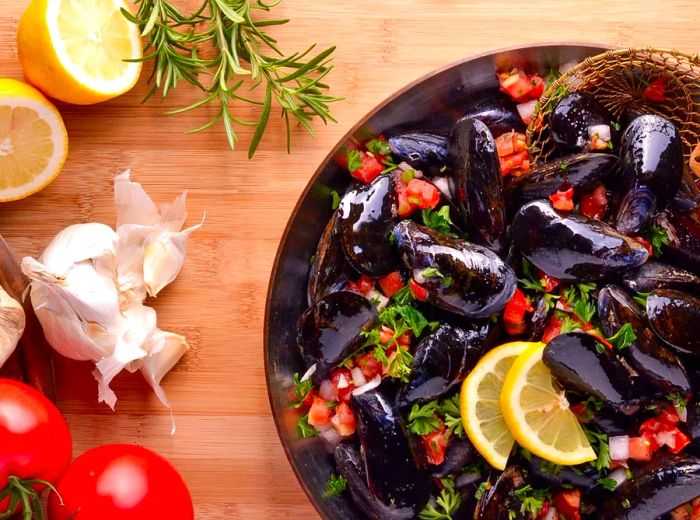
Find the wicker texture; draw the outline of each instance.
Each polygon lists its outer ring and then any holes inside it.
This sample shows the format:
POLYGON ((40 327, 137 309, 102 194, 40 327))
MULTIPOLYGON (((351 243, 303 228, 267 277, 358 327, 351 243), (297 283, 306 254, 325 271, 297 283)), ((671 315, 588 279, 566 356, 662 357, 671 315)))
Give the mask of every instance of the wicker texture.
POLYGON ((617 118, 627 111, 635 114, 650 113, 661 115, 674 122, 678 128, 684 145, 684 153, 688 159, 693 148, 700 143, 700 59, 697 55, 688 55, 677 51, 650 49, 627 49, 613 50, 588 58, 558 78, 543 94, 532 122, 527 129, 528 146, 534 163, 545 162, 557 152, 548 125, 548 116, 560 100, 570 92, 585 91, 591 94, 617 118), (651 102, 642 95, 646 85, 663 75, 667 80, 666 100, 662 102, 651 102))

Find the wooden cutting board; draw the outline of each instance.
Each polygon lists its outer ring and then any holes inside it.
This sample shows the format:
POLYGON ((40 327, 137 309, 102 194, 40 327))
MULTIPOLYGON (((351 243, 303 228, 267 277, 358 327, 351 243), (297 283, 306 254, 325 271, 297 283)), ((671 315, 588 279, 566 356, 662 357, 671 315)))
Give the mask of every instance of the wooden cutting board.
MULTIPOLYGON (((316 41, 321 46, 338 45, 334 70, 329 79, 335 94, 347 98, 334 108, 339 123, 326 128, 318 124, 316 140, 295 129, 292 155, 286 153, 283 127, 275 116, 254 161, 247 161, 245 150, 251 131, 241 131, 241 150, 229 152, 222 128, 187 137, 182 130, 202 125, 213 112, 207 108, 178 117, 164 117, 163 111, 192 102, 199 94, 184 85, 164 102, 139 103, 146 89, 144 80, 131 93, 106 104, 89 107, 59 105, 69 133, 70 151, 64 171, 51 186, 29 199, 0 206, 0 232, 20 255, 38 255, 57 231, 73 223, 95 221, 113 224, 112 177, 127 167, 158 201, 168 201, 182 190, 189 189, 190 222, 198 221, 206 211, 206 225, 192 236, 186 264, 178 280, 153 302, 161 328, 185 334, 193 349, 164 382, 178 422, 176 435, 169 436, 169 418, 138 375, 124 374, 113 384, 119 398, 116 413, 96 404, 96 388, 89 365, 63 360, 58 361, 58 403, 73 429, 76 455, 91 447, 112 441, 144 444, 169 458, 181 470, 193 493, 198 519, 310 518, 317 516, 295 479, 280 446, 270 414, 264 377, 262 335, 266 288, 278 241, 296 200, 320 161, 338 140, 364 113, 404 84, 449 62, 492 49, 535 42, 582 41, 621 46, 658 46, 693 52, 700 50, 700 15, 696 0, 521 1, 389 0, 286 0, 273 12, 281 18, 292 18, 291 25, 273 29, 284 50, 299 50, 316 41)), ((16 55, 15 31, 27 0, 0 0, 0 77, 23 77, 16 55)), ((196 0, 181 0, 178 5, 191 9, 196 0)))

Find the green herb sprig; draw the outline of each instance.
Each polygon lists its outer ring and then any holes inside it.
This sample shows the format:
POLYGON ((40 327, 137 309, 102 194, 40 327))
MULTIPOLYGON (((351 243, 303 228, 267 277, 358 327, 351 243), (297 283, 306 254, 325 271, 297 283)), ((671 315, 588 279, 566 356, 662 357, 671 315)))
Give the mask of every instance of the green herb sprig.
POLYGON ((327 482, 326 486, 326 490, 324 493, 324 497, 331 497, 340 496, 345 490, 347 486, 347 479, 341 475, 331 474, 327 482))
POLYGON ((443 487, 440 493, 435 499, 435 503, 429 502, 417 517, 421 520, 453 520, 453 514, 457 512, 463 502, 459 492, 455 490, 454 480, 450 477, 440 479, 443 487))

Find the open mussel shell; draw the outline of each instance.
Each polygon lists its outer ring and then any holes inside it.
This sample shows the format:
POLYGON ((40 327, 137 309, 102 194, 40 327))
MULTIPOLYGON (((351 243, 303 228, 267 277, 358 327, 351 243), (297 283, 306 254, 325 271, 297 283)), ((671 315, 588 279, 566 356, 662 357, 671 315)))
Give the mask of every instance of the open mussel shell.
POLYGON ((614 410, 629 415, 637 411, 645 399, 645 393, 637 380, 638 376, 592 335, 582 332, 572 332, 559 335, 551 340, 544 349, 543 360, 557 381, 565 390, 596 398, 614 410))
POLYGON ((691 354, 695 356, 700 356, 700 336, 697 332, 697 328, 700 323, 700 299, 687 293, 669 289, 660 289, 652 292, 647 299, 646 311, 650 323, 654 331, 666 344, 676 351, 685 354, 691 354))
POLYGON ((525 132, 525 126, 518 112, 516 104, 507 96, 500 93, 496 95, 480 101, 466 108, 463 117, 467 118, 476 119, 484 123, 491 133, 494 138, 511 131, 521 132, 525 132))
POLYGON ((655 216, 654 223, 665 231, 669 239, 669 244, 664 246, 662 250, 662 259, 700 275, 700 223, 689 215, 668 208, 655 216))
POLYGON ((520 513, 521 507, 521 501, 515 494, 516 489, 523 487, 526 483, 525 479, 522 472, 519 467, 514 465, 508 467, 499 475, 492 475, 489 479, 489 483, 478 502, 474 514, 474 520, 514 520, 511 511, 516 512, 516 519, 522 519, 527 518, 520 513))
POLYGON ((439 465, 432 467, 431 476, 434 478, 443 478, 455 473, 474 460, 478 454, 471 442, 467 437, 460 437, 453 434, 448 441, 448 445, 445 452, 445 460, 439 465))
POLYGON ((656 261, 651 260, 625 275, 622 280, 622 285, 629 290, 635 292, 646 293, 658 289, 673 289, 692 292, 700 291, 700 277, 691 272, 676 266, 656 261))
POLYGON ((498 155, 493 137, 485 124, 477 119, 462 118, 454 126, 449 136, 448 161, 451 168, 450 186, 453 200, 458 204, 471 241, 487 247, 497 252, 502 251, 506 225, 505 204, 503 194, 503 184, 498 155))
POLYGON ((684 164, 682 144, 679 132, 673 123, 658 115, 647 114, 634 119, 624 132, 621 147, 621 177, 627 191, 620 205, 616 218, 616 228, 624 234, 637 234, 646 224, 655 211, 664 209, 675 196, 681 184, 684 164))
POLYGON ((529 459, 524 461, 523 465, 529 469, 529 476, 534 485, 556 489, 569 486, 573 486, 580 489, 584 492, 590 491, 596 486, 600 477, 597 470, 591 465, 587 464, 573 467, 571 466, 560 466, 552 464, 534 455, 530 454, 529 459))
POLYGON ((659 518, 679 506, 696 498, 700 492, 700 458, 683 454, 677 455, 666 455, 659 451, 652 461, 633 468, 632 475, 605 499, 596 509, 594 518, 601 520, 650 520, 659 518))
POLYGON ((303 313, 298 323, 297 342, 302 357, 307 367, 317 364, 313 377, 315 382, 319 382, 326 378, 331 370, 346 357, 361 347, 364 341, 361 332, 371 329, 378 318, 375 306, 363 296, 350 291, 340 291, 326 295, 303 313))
POLYGON ((422 285, 428 290, 428 301, 434 305, 450 312, 472 318, 480 318, 487 317, 500 311, 515 292, 516 278, 513 270, 502 261, 497 255, 487 248, 456 238, 449 237, 429 228, 405 220, 396 225, 394 232, 403 262, 411 272, 422 272, 428 268, 437 269, 442 276, 428 278, 422 285))
POLYGON ((351 404, 357 423, 357 431, 367 475, 368 486, 372 500, 371 508, 378 513, 380 519, 413 519, 427 502, 430 496, 429 478, 425 472, 419 470, 414 459, 398 413, 379 388, 352 397, 351 404))
POLYGON ((337 445, 334 451, 334 458, 338 472, 347 480, 347 487, 351 497, 356 506, 369 518, 379 520, 379 518, 373 507, 374 500, 369 491, 365 467, 359 451, 356 447, 351 444, 343 442, 337 445))
POLYGON ((617 141, 617 134, 613 126, 613 118, 609 111, 592 96, 582 92, 574 92, 564 97, 553 110, 549 118, 549 126, 552 137, 559 149, 565 153, 581 152, 588 147, 591 139, 588 128, 603 125, 609 126, 614 149, 617 141))
POLYGON ((585 191, 594 188, 605 181, 611 174, 615 173, 619 164, 618 158, 612 154, 594 153, 570 155, 536 166, 529 172, 513 179, 506 189, 506 198, 510 203, 518 206, 539 199, 544 199, 566 186, 574 187, 577 191, 581 190, 585 191))
POLYGON ((380 175, 371 184, 358 186, 347 191, 340 202, 337 219, 337 230, 347 259, 357 271, 372 276, 383 276, 393 271, 396 266, 396 255, 389 238, 396 221, 397 207, 397 196, 393 179, 391 175, 380 175))
POLYGON ((515 246, 524 256, 547 275, 569 282, 580 282, 593 281, 620 276, 629 269, 639 266, 647 260, 649 255, 647 249, 636 241, 620 233, 606 223, 577 214, 565 214, 555 211, 547 200, 531 202, 523 206, 516 214, 513 220, 511 232, 515 246))
POLYGON ((393 158, 396 163, 405 162, 412 167, 429 175, 437 175, 447 162, 447 139, 444 135, 426 132, 407 132, 388 137, 388 143, 393 158))
POLYGON ((636 337, 630 345, 621 350, 621 354, 631 367, 641 375, 645 380, 663 392, 676 392, 686 396, 691 390, 690 384, 685 368, 677 355, 665 347, 656 335, 649 327, 644 315, 644 309, 639 305, 622 289, 612 285, 608 285, 599 291, 598 302, 598 315, 601 321, 601 329, 608 338, 617 333, 626 322, 630 324, 636 337))
POLYGON ((443 323, 419 342, 414 353, 411 373, 406 384, 399 392, 397 398, 397 405, 401 410, 417 402, 424 402, 442 396, 460 382, 476 363, 485 350, 491 326, 490 320, 482 323, 475 323, 470 329, 443 323))

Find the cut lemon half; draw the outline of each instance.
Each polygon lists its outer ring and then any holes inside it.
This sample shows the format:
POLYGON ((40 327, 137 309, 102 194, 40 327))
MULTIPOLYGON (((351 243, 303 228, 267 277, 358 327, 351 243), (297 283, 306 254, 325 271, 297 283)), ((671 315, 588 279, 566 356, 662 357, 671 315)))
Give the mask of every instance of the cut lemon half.
POLYGON ((514 443, 514 439, 505 422, 500 410, 500 397, 503 383, 508 372, 515 360, 532 344, 527 342, 512 342, 496 347, 484 355, 462 383, 460 399, 462 421, 467 435, 480 454, 495 468, 501 470, 505 469, 508 458, 514 443))
POLYGON ((131 89, 139 78, 142 66, 140 62, 128 62, 123 60, 142 58, 142 48, 138 28, 124 17, 120 9, 127 6, 120 0, 32 0, 20 21, 18 28, 18 53, 26 78, 49 96, 69 103, 80 104, 92 104, 113 98, 131 89))
POLYGON ((556 464, 565 465, 574 465, 595 460, 596 456, 587 439, 585 434, 574 413, 570 410, 568 401, 563 391, 556 386, 549 370, 542 360, 545 345, 540 343, 529 346, 515 361, 506 376, 500 396, 501 408, 506 423, 517 443, 539 457, 556 464))
POLYGON ((39 191, 50 183, 60 172, 66 159, 68 138, 65 127, 60 115, 54 106, 35 88, 14 79, 0 79, 0 202, 20 199, 39 191))

